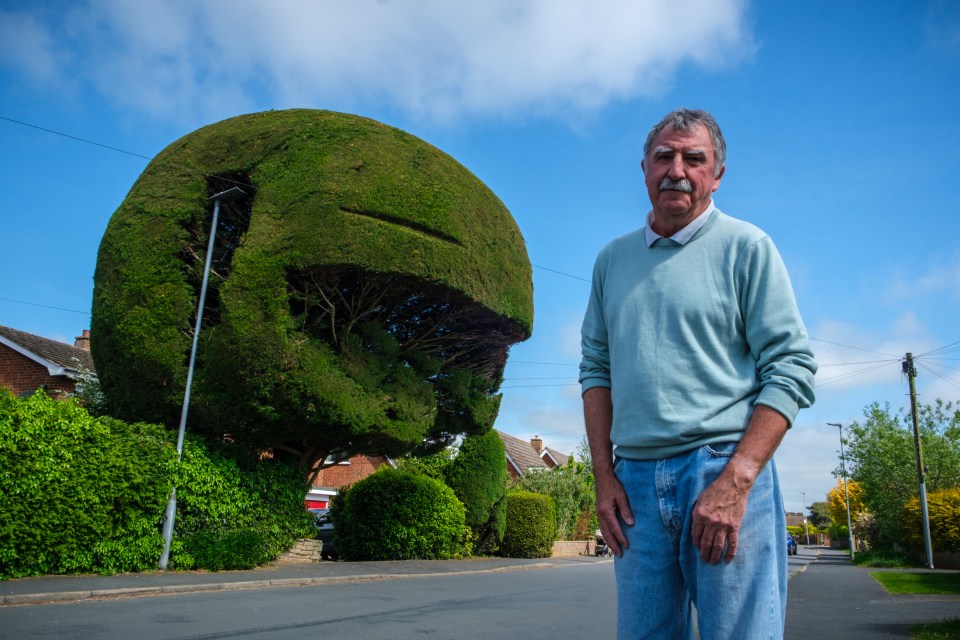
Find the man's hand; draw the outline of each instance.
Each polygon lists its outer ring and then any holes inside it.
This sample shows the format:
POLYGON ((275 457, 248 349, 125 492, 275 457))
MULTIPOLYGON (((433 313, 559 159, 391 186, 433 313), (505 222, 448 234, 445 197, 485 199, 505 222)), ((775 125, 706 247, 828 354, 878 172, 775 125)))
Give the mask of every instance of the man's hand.
POLYGON ((694 506, 692 517, 692 535, 694 545, 700 550, 701 558, 707 563, 718 564, 726 544, 725 560, 730 563, 736 555, 739 529, 745 512, 750 486, 737 486, 736 482, 722 474, 718 479, 704 490, 694 506))
POLYGON ((773 455, 788 428, 788 422, 779 412, 765 405, 757 404, 747 428, 733 455, 718 478, 704 490, 693 509, 691 533, 694 545, 700 550, 702 560, 716 565, 724 555, 726 562, 731 562, 737 553, 739 531, 746 509, 749 494, 758 475, 773 455), (726 545, 726 554, 722 553, 726 545))
POLYGON ((609 474, 604 474, 603 478, 596 478, 596 511, 602 536, 610 548, 618 557, 622 557, 623 550, 629 546, 626 536, 621 527, 618 515, 628 525, 633 526, 634 520, 626 494, 621 484, 613 474, 611 469, 609 474))
POLYGON ((601 534, 613 553, 621 557, 624 549, 628 546, 627 539, 620 525, 620 518, 630 527, 635 523, 627 496, 613 469, 613 455, 610 437, 612 418, 611 392, 609 388, 595 387, 583 393, 585 424, 592 458, 596 492, 596 508, 601 534))

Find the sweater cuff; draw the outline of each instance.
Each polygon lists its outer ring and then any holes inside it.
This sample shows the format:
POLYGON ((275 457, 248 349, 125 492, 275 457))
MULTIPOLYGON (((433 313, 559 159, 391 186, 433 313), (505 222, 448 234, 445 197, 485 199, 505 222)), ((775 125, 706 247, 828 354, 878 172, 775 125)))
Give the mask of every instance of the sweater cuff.
POLYGON ((789 391, 775 386, 767 385, 761 391, 753 405, 761 404, 770 407, 782 415, 787 421, 788 427, 792 427, 800 408, 798 402, 789 391))

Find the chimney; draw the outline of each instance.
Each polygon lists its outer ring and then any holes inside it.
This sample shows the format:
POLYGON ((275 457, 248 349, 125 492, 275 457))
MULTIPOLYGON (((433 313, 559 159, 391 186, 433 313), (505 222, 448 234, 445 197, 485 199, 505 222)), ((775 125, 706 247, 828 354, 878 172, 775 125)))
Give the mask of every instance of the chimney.
POLYGON ((86 329, 82 331, 82 335, 75 337, 75 342, 74 346, 82 349, 86 351, 90 351, 90 330, 86 329))
POLYGON ((543 446, 543 440, 538 436, 540 435, 535 435, 535 437, 531 439, 530 443, 534 450, 539 454, 542 452, 543 446))

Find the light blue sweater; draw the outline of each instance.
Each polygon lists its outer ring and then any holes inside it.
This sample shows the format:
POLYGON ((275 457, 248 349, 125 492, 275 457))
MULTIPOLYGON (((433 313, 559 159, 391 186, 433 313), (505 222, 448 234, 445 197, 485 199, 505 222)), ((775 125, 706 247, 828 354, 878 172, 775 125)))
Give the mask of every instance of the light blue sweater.
POLYGON ((739 441, 758 402, 779 411, 792 424, 800 408, 808 407, 814 402, 813 381, 816 367, 785 267, 770 238, 754 226, 716 211, 685 246, 664 238, 648 248, 643 228, 613 241, 600 252, 594 268, 591 295, 582 328, 582 357, 580 379, 583 392, 595 387, 610 387, 613 405, 612 439, 619 457, 638 459, 663 459, 709 443, 739 441))

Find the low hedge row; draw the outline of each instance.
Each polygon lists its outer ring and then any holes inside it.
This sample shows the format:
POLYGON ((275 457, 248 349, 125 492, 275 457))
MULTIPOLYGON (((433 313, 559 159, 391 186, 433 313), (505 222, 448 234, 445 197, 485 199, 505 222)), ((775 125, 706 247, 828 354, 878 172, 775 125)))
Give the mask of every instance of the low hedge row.
POLYGON ((55 573, 139 571, 156 568, 162 548, 160 527, 168 494, 176 478, 178 489, 178 510, 170 566, 174 568, 245 568, 280 555, 298 537, 311 535, 310 519, 301 506, 307 480, 299 470, 221 450, 213 450, 191 437, 186 440, 182 464, 178 465, 172 434, 159 425, 126 423, 106 417, 95 418, 72 401, 55 401, 40 393, 21 400, 0 389, 0 579, 55 573))

